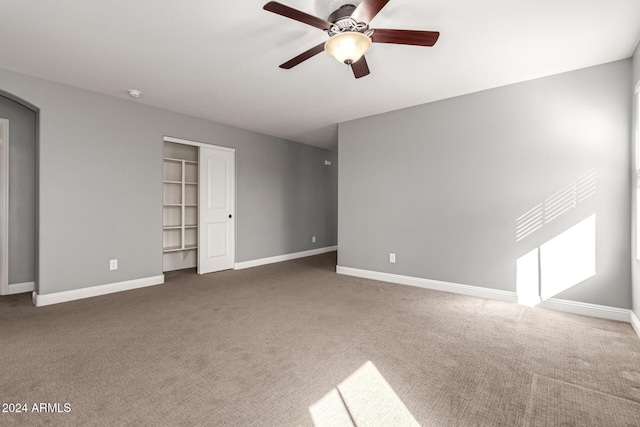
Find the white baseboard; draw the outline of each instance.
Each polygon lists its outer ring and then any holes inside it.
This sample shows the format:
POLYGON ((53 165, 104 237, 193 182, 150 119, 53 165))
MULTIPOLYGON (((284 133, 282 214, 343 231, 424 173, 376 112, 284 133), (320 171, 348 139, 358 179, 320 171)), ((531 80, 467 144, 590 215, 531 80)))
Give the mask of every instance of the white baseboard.
POLYGON ((359 269, 340 266, 336 266, 336 273, 347 275, 400 284, 467 295, 483 298, 498 300, 509 302, 517 302, 517 296, 515 292, 499 290, 475 286, 465 285, 435 280, 400 275, 359 269))
POLYGON ((630 322, 632 326, 639 338, 640 338, 640 321, 634 312, 635 311, 630 310, 630 322))
POLYGON ((10 284, 8 286, 8 291, 7 295, 9 295, 21 293, 31 292, 35 290, 35 282, 26 282, 22 283, 10 284))
POLYGON ((630 323, 640 338, 640 322, 632 310, 573 301, 552 298, 542 301, 538 298, 519 296, 513 292, 427 279, 339 266, 337 266, 336 272, 341 274, 388 282, 425 288, 509 302, 516 302, 524 305, 540 307, 553 310, 630 323))
POLYGON ((553 310, 594 317, 620 321, 630 323, 632 318, 630 316, 631 310, 613 307, 580 302, 551 298, 544 300, 536 306, 553 310))
POLYGON ((236 263, 235 262, 234 269, 244 269, 268 264, 291 260, 311 256, 322 254, 328 252, 336 251, 338 247, 336 245, 327 247, 315 249, 294 253, 247 261, 236 263))
POLYGON ((38 295, 35 291, 33 294, 33 303, 38 307, 92 297, 114 293, 129 290, 156 285, 164 283, 164 275, 156 276, 114 283, 67 291, 49 294, 38 295))

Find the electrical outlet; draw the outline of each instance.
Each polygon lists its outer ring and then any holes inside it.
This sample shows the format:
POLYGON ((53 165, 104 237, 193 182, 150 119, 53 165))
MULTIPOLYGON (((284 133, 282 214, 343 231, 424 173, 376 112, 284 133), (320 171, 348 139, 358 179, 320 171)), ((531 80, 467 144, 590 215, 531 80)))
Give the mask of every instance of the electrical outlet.
POLYGON ((312 236, 312 243, 315 243, 316 241, 316 236, 312 236))
POLYGON ((118 268, 118 260, 116 259, 110 259, 109 262, 109 269, 112 270, 117 270, 118 268))
POLYGON ((395 263, 396 261, 396 254, 394 253, 389 253, 389 262, 391 263, 395 263))

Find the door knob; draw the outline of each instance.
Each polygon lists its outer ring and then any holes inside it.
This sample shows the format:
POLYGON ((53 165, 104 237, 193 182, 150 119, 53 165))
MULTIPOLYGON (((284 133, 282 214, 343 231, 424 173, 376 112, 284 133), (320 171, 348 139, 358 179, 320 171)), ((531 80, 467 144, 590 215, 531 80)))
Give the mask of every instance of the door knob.
POLYGON ((229 214, 229 218, 232 218, 232 216, 233 215, 229 214))

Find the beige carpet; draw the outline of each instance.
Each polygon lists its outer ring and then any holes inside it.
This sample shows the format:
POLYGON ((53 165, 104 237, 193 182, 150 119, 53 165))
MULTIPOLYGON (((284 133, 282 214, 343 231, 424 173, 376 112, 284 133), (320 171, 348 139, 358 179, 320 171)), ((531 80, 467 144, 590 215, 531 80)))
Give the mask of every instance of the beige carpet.
POLYGON ((550 426, 587 425, 601 426, 605 425, 626 426, 636 426, 640 425, 638 418, 640 414, 640 404, 591 389, 582 387, 565 382, 537 375, 534 375, 531 391, 531 395, 526 414, 527 426, 550 426))
POLYGON ((376 420, 401 419, 427 426, 640 425, 640 341, 628 324, 585 317, 423 289, 336 275, 334 253, 250 269, 198 276, 192 271, 168 273, 165 285, 40 308, 32 307, 28 294, 0 298, 0 402, 28 404, 28 413, 0 415, 0 425, 106 425, 313 426, 312 412, 322 406, 324 397, 343 399, 341 420, 375 426, 376 420), (358 378, 369 361, 379 373, 370 388, 349 384, 349 378, 358 378), (33 403, 59 403, 60 413, 32 412, 33 403), (379 388, 384 394, 374 396, 377 405, 365 396, 379 388), (71 411, 64 413, 64 403, 69 403, 71 411))

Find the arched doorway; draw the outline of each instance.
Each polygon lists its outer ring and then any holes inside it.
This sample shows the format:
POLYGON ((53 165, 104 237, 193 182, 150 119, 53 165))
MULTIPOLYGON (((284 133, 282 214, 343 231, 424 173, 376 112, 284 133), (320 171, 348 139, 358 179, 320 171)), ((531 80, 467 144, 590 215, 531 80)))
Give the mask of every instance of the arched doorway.
POLYGON ((10 294, 34 291, 37 283, 37 149, 38 109, 10 94, 0 91, 0 156, 0 294, 10 294))

